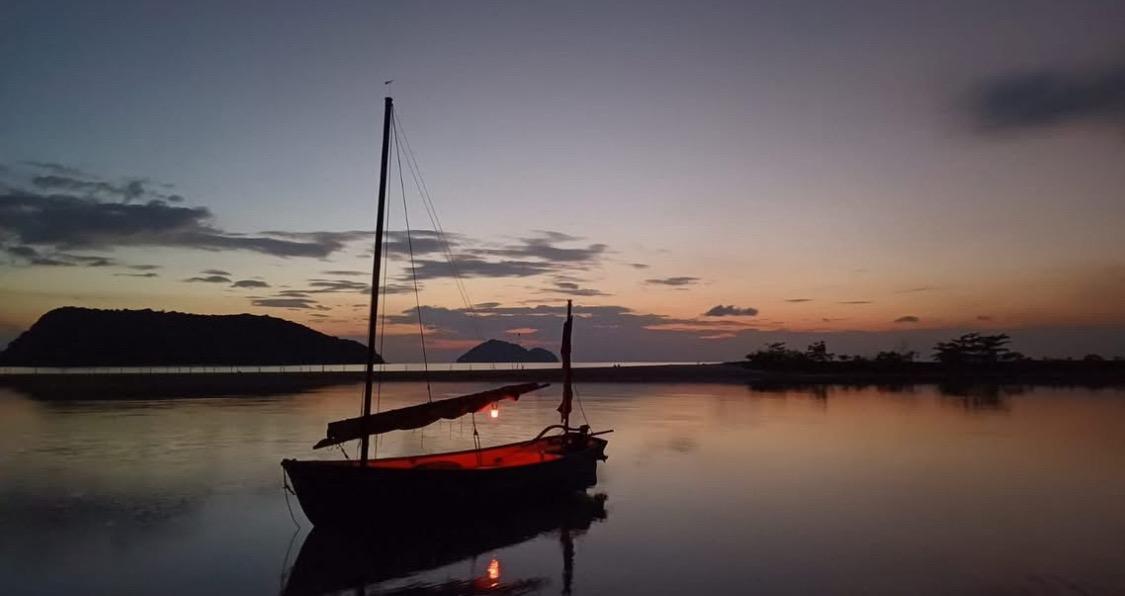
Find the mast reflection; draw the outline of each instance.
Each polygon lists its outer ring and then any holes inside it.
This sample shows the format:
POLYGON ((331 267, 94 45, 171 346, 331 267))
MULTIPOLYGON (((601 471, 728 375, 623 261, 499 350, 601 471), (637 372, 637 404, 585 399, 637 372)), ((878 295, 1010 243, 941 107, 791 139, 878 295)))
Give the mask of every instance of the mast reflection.
MULTIPOLYGON (((372 531, 360 533, 332 528, 314 528, 306 538, 285 582, 282 593, 287 596, 312 595, 345 591, 361 594, 379 584, 467 560, 482 554, 523 543, 544 534, 558 532, 563 557, 562 594, 570 594, 574 571, 574 536, 584 534, 594 522, 606 519, 605 495, 580 493, 545 502, 523 505, 506 504, 478 515, 460 519, 446 516, 404 520, 372 531)), ((476 577, 432 583, 412 583, 388 589, 379 589, 378 593, 399 595, 484 594, 526 594, 540 592, 550 581, 544 577, 504 581, 502 562, 493 556, 476 577)))

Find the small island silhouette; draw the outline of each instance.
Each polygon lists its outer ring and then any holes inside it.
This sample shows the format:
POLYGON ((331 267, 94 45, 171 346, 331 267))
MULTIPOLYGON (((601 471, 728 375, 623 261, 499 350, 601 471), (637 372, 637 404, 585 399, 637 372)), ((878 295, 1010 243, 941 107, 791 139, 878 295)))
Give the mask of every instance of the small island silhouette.
MULTIPOLYGON (((246 314, 230 315, 205 315, 149 310, 106 310, 72 307, 63 307, 48 312, 0 353, 0 364, 11 366, 71 367, 76 366, 145 366, 341 364, 366 362, 366 348, 362 343, 330 336, 293 322, 273 317, 246 314)), ((376 361, 383 362, 377 354, 376 361)))
POLYGON ((543 348, 535 348, 527 349, 517 344, 494 339, 490 339, 474 347, 458 358, 457 363, 493 363, 497 362, 512 363, 553 363, 559 361, 555 354, 543 348))

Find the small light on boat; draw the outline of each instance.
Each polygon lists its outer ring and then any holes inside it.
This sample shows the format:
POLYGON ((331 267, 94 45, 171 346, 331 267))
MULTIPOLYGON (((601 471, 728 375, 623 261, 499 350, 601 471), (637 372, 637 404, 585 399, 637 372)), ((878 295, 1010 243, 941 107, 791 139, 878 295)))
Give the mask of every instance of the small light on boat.
POLYGON ((500 564, 497 559, 493 558, 489 563, 487 569, 487 575, 488 579, 496 583, 500 578, 501 573, 500 568, 500 564))
POLYGON ((499 417, 499 409, 498 404, 494 402, 491 407, 490 412, 490 417, 495 419, 499 417))

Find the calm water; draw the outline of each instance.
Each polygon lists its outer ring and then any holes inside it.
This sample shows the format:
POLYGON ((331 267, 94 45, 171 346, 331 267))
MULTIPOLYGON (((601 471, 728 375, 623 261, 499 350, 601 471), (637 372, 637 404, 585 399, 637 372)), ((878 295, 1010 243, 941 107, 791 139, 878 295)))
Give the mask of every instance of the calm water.
MULTIPOLYGON (((540 593, 609 594, 771 593, 898 594, 1125 594, 1125 391, 1038 388, 1017 393, 946 395, 931 386, 897 391, 837 388, 762 392, 734 385, 586 385, 580 387, 585 413, 596 428, 615 428, 594 494, 604 495, 604 505, 509 519, 501 502, 432 542, 392 535, 376 545, 340 546, 313 533, 294 500, 295 530, 281 487, 281 457, 338 457, 338 451, 311 452, 327 421, 358 413, 359 386, 343 386, 292 395, 144 401, 41 401, 0 389, 0 594, 275 593, 363 584, 368 593, 540 593)), ((499 419, 477 418, 486 445, 527 438, 554 421, 558 387, 502 405, 499 419)), ((455 421, 417 432, 392 434, 379 443, 380 456, 472 447, 471 423, 455 421)), ((384 388, 383 409, 424 400, 424 384, 391 384, 384 388)), ((435 384, 435 397, 481 389, 480 384, 435 384)))

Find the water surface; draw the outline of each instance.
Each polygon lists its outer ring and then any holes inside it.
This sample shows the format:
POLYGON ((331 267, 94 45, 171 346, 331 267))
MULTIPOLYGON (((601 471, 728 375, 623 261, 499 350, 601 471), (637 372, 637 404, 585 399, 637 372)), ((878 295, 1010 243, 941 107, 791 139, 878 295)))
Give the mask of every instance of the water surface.
MULTIPOLYGON (((512 516, 502 502, 436 537, 387 536, 373 545, 340 547, 314 534, 293 500, 294 526, 282 489, 281 457, 342 457, 337 450, 311 451, 327 421, 358 414, 360 386, 347 385, 277 396, 91 401, 37 400, 0 388, 0 594, 276 593, 309 588, 294 579, 314 578, 323 587, 357 586, 371 593, 494 593, 655 594, 704 593, 1125 594, 1125 391, 1084 389, 944 390, 929 386, 891 390, 826 387, 781 391, 720 384, 581 385, 582 409, 595 429, 614 428, 597 488, 597 508, 512 516), (324 559, 347 563, 324 568, 324 559)), ((528 438, 556 419, 557 386, 501 406, 500 418, 476 417, 485 445, 528 438)), ((472 420, 466 419, 384 437, 377 446, 381 456, 472 447, 472 420)), ((424 383, 386 384, 380 407, 398 407, 426 399, 424 383)), ((486 388, 476 383, 435 383, 434 398, 486 388)))

